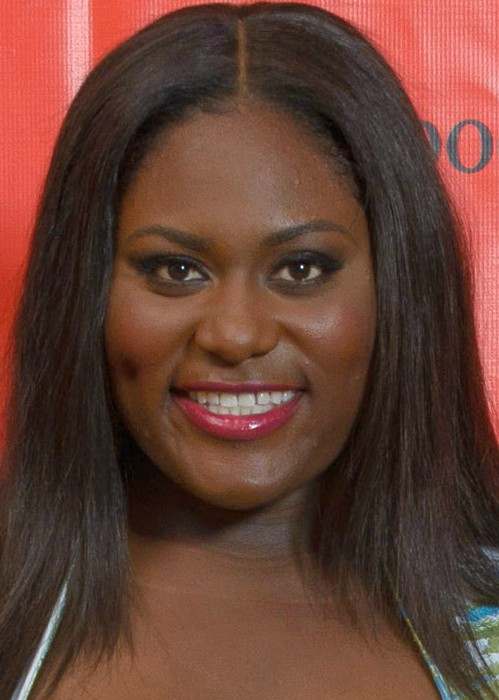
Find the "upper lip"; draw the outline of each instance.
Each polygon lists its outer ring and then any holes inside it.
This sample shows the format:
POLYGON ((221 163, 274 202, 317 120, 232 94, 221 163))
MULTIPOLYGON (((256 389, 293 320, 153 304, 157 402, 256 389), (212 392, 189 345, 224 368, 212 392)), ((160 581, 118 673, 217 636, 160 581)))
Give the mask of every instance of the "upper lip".
POLYGON ((265 391, 301 391, 302 387, 286 383, 272 384, 260 382, 231 383, 208 381, 197 381, 193 382, 175 384, 172 388, 177 391, 199 391, 216 392, 239 393, 245 392, 254 393, 265 391))

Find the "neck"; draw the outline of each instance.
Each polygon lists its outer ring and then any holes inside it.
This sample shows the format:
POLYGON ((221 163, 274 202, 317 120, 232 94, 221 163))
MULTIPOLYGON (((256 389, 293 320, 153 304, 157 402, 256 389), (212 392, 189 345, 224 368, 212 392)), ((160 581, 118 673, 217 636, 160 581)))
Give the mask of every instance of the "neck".
POLYGON ((307 543, 316 487, 315 483, 285 496, 270 504, 243 511, 227 510, 202 501, 173 482, 149 462, 143 462, 129 481, 129 522, 131 547, 135 570, 143 573, 147 579, 163 577, 165 581, 176 581, 185 588, 186 580, 197 582, 200 575, 205 577, 204 592, 210 585, 207 578, 213 583, 213 590, 229 592, 233 583, 234 596, 241 595, 241 591, 269 595, 275 594, 286 599, 303 597, 303 579, 310 567, 307 543))

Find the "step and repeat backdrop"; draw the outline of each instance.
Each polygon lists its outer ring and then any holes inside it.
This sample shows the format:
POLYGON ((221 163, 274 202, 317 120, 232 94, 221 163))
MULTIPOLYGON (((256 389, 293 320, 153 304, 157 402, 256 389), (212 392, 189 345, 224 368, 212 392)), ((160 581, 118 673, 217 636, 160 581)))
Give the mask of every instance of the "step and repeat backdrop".
MULTIPOLYGON (((471 244, 476 281, 476 314, 480 345, 494 422, 499 433, 499 172, 498 168, 499 122, 499 0, 332 0, 317 4, 351 21, 367 34, 397 70, 413 100, 438 159, 439 166, 459 207, 471 244)), ((16 3, 3 0, 0 11, 0 352, 1 362, 0 401, 3 408, 9 385, 9 332, 22 278, 36 206, 53 144, 67 107, 89 69, 116 44, 158 16, 190 3, 164 0, 25 0, 16 3)))

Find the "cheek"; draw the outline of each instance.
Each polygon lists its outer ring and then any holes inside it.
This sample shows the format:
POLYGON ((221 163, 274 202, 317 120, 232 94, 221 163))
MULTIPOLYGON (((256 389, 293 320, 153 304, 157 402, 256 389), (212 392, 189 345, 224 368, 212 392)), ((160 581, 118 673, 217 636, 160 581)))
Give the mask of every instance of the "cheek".
MULTIPOLYGON (((375 334, 375 307, 370 301, 365 305, 358 305, 353 301, 344 305, 339 309, 334 322, 330 329, 330 338, 332 346, 336 348, 335 359, 339 366, 352 370, 357 369, 363 379, 371 357, 375 334)), ((356 372, 351 378, 356 380, 356 372)))
POLYGON ((325 386, 339 382, 352 384, 364 382, 374 343, 376 323, 376 313, 373 295, 363 295, 360 302, 352 296, 326 308, 322 317, 318 316, 316 321, 307 328, 306 334, 310 350, 308 354, 310 358, 314 358, 315 366, 322 375, 319 379, 325 382, 325 386))
POLYGON ((356 287, 340 290, 325 303, 321 321, 317 321, 307 329, 307 349, 305 353, 309 359, 309 371, 315 391, 316 404, 314 409, 318 417, 318 442, 331 446, 332 452, 326 453, 329 459, 338 453, 347 438, 361 405, 374 343, 376 328, 376 310, 374 290, 370 283, 364 287, 356 287))
POLYGON ((157 408, 162 405, 170 382, 179 344, 179 331, 182 320, 165 307, 165 301, 132 284, 124 276, 115 280, 111 289, 105 321, 105 349, 114 398, 122 420, 140 445, 148 445, 152 438, 151 428, 157 408))
POLYGON ((169 369, 166 363, 171 362, 175 347, 182 329, 182 316, 166 306, 164 299, 150 294, 143 290, 129 289, 126 283, 117 282, 112 289, 108 306, 105 325, 105 339, 106 353, 111 370, 118 379, 136 380, 144 374, 158 372, 163 375, 163 383, 168 378, 164 375, 169 369))
POLYGON ((309 344, 310 372, 315 390, 312 397, 313 407, 317 422, 313 440, 324 464, 329 464, 337 457, 349 435, 361 405, 374 342, 375 326, 374 315, 365 308, 348 303, 338 306, 332 313, 330 306, 327 320, 311 329, 308 338, 309 344))

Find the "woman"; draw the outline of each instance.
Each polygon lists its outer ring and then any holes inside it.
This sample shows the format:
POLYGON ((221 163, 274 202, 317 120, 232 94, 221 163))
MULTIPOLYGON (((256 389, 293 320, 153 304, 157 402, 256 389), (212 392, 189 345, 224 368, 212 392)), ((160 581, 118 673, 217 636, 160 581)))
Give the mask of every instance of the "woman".
POLYGON ((365 698, 499 697, 491 646, 499 617, 497 447, 486 408, 460 233, 417 116, 391 69, 365 39, 342 19, 310 5, 259 3, 248 6, 212 4, 179 10, 160 19, 115 49, 88 77, 70 109, 57 144, 40 205, 15 332, 15 365, 7 440, 0 625, 1 697, 112 698, 365 698))

